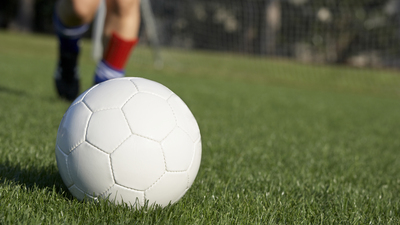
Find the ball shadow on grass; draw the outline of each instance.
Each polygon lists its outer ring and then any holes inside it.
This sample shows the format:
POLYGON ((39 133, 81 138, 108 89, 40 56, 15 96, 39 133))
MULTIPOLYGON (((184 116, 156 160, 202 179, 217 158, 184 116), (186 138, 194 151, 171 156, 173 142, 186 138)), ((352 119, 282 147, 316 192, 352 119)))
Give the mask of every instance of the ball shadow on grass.
POLYGON ((0 93, 4 93, 13 95, 22 97, 23 96, 27 96, 27 93, 24 91, 16 89, 8 88, 10 87, 1 86, 0 84, 0 93))
POLYGON ((50 192, 54 190, 56 191, 56 193, 61 195, 68 199, 72 200, 74 199, 63 182, 59 173, 56 165, 52 165, 40 167, 30 166, 32 165, 23 166, 20 164, 11 163, 9 160, 4 162, 0 163, 0 185, 2 185, 11 182, 17 185, 22 185, 26 187, 28 191, 32 191, 35 187, 39 189, 45 189, 50 192))

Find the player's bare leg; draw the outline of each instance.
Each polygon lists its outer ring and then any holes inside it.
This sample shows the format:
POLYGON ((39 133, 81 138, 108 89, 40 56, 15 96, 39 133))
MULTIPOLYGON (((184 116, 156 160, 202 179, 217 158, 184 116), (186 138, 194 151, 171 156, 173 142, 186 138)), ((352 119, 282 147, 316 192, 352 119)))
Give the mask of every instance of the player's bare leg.
POLYGON ((56 5, 56 12, 60 19, 64 24, 65 26, 72 27, 80 26, 85 24, 89 24, 93 19, 98 7, 100 3, 100 0, 59 0, 56 5))
POLYGON ((61 97, 71 101, 75 99, 79 93, 79 79, 77 65, 78 58, 80 50, 79 45, 79 40, 87 30, 89 28, 89 24, 93 19, 101 0, 59 0, 56 5, 53 19, 55 28, 59 42, 59 50, 58 63, 55 75, 55 82, 58 94, 61 97))
POLYGON ((132 50, 138 41, 138 35, 140 24, 140 0, 106 0, 107 12, 105 22, 103 42, 105 47, 105 49, 102 60, 98 64, 95 72, 94 83, 99 83, 106 80, 125 76, 124 75, 124 68, 132 50))

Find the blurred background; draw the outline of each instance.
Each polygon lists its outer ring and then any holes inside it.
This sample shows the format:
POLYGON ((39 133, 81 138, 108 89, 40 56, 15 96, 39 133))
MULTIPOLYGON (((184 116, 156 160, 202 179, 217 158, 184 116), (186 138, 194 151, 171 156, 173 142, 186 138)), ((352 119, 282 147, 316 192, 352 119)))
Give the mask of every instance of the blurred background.
MULTIPOLYGON (((172 48, 209 50, 265 57, 287 58, 302 62, 322 64, 343 64, 357 67, 396 68, 400 67, 400 0, 240 0, 146 0, 150 2, 159 45, 172 48)), ((53 30, 51 18, 55 0, 0 0, 0 28, 27 32, 34 32, 51 34, 53 30)), ((151 38, 146 30, 147 24, 144 19, 141 34, 141 44, 149 44, 151 38)), ((86 37, 91 37, 90 31, 86 37)))

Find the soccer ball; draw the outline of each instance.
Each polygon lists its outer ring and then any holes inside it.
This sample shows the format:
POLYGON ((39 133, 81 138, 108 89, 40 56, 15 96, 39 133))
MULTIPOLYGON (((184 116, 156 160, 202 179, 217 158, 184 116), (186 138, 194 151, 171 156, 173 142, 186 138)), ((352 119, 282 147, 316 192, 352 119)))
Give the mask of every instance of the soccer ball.
POLYGON ((79 200, 105 198, 117 204, 126 204, 140 208, 146 204, 151 205, 156 204, 163 207, 180 199, 192 185, 199 169, 201 160, 201 140, 200 131, 194 116, 186 105, 179 97, 166 87, 156 82, 147 79, 130 77, 114 79, 96 85, 79 96, 71 105, 66 112, 59 126, 55 148, 57 164, 61 177, 70 192, 79 200))

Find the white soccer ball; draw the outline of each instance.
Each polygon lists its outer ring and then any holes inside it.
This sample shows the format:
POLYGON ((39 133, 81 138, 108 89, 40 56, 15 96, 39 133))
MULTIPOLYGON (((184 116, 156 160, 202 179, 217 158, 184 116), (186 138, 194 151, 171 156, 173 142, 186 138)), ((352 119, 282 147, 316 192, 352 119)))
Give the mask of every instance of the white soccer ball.
POLYGON ((192 185, 199 169, 201 160, 201 140, 200 131, 194 116, 186 105, 179 97, 166 87, 156 82, 141 78, 120 78, 107 81, 93 87, 82 94, 74 101, 66 112, 59 126, 55 149, 58 168, 64 182, 73 196, 80 200, 87 198, 91 199, 106 198, 117 204, 125 203, 139 208, 147 202, 149 205, 156 204, 163 207, 180 199, 192 185))

